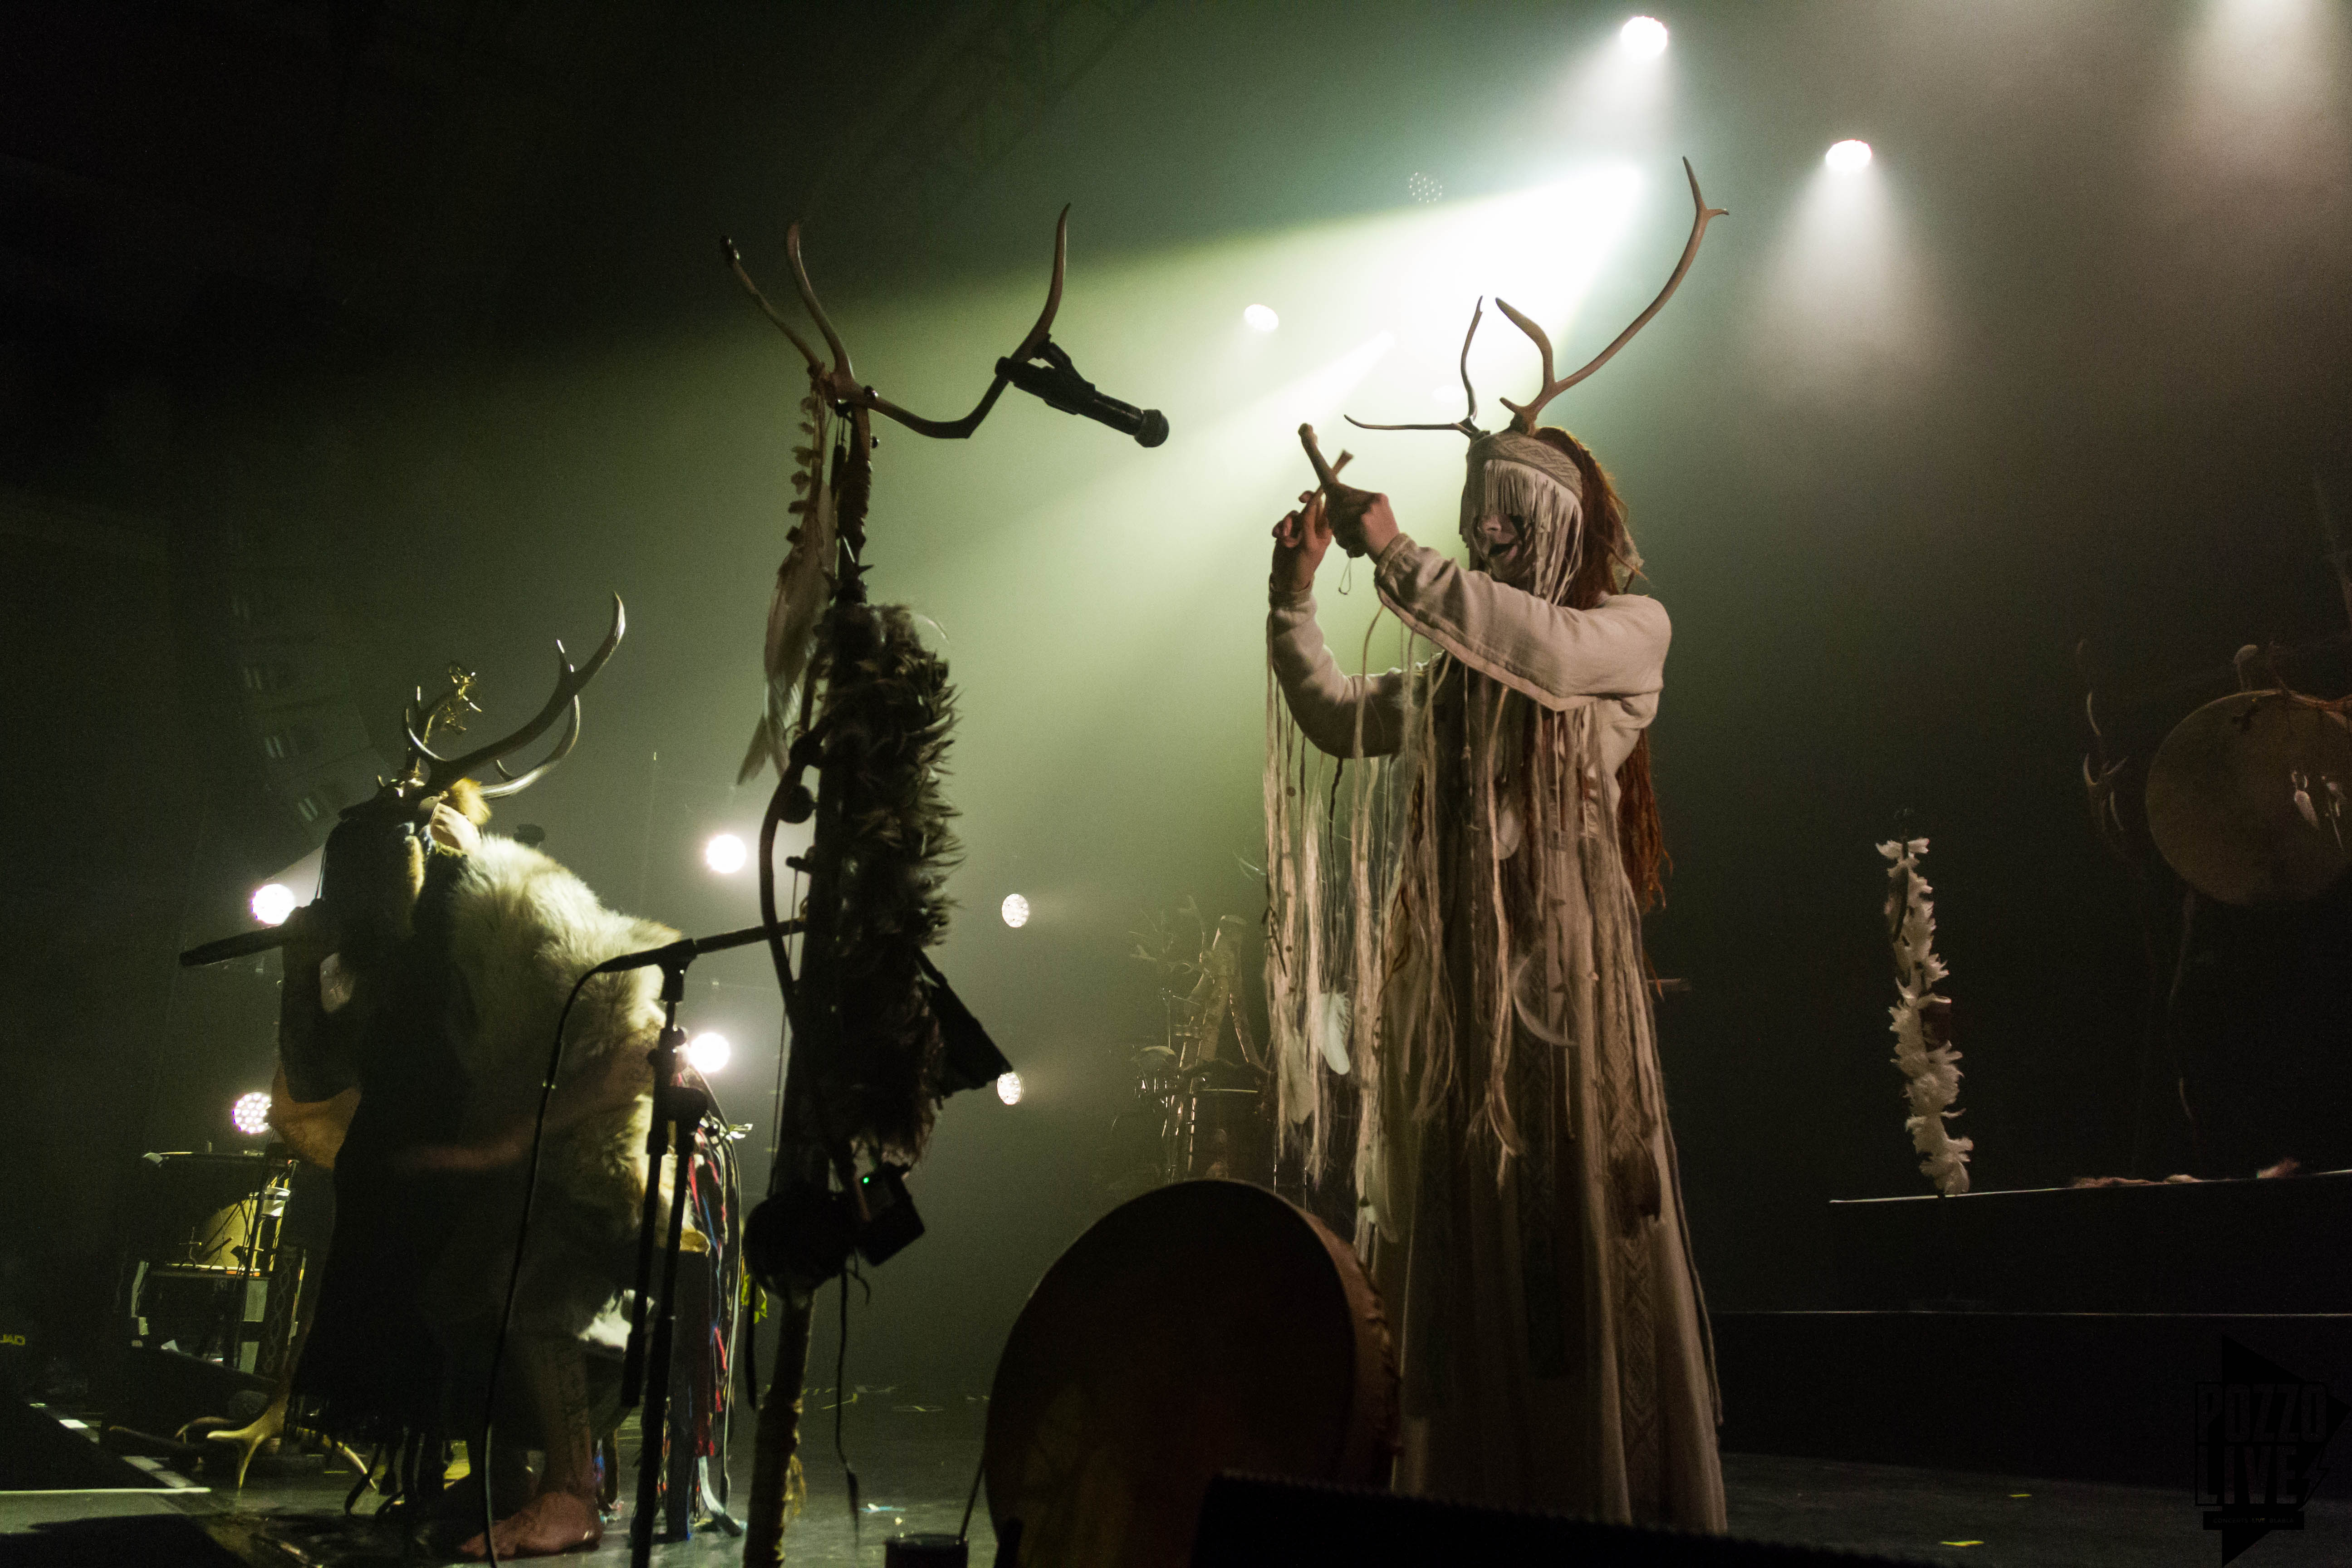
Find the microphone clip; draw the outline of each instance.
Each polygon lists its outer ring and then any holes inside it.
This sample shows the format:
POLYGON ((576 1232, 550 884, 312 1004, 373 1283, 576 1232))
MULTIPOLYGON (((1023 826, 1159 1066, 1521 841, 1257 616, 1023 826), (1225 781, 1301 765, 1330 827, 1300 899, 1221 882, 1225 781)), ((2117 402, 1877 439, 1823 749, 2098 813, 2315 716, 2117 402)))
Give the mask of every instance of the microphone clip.
POLYGON ((1163 444, 1170 431, 1166 418, 1160 411, 1141 409, 1103 393, 1079 373, 1068 354, 1048 336, 1026 359, 999 358, 994 368, 998 376, 1059 411, 1089 418, 1129 435, 1147 449, 1163 444))

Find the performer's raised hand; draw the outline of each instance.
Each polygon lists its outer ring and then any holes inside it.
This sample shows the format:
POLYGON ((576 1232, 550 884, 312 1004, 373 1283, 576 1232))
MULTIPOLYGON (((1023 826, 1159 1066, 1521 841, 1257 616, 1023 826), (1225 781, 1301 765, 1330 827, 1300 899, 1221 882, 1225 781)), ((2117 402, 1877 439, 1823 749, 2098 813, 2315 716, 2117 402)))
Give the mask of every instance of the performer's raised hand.
POLYGON ((1344 450, 1336 465, 1323 459, 1312 425, 1301 424, 1297 434, 1320 482, 1315 494, 1323 500, 1328 532, 1350 556, 1378 554, 1399 532, 1386 495, 1354 489, 1339 482, 1337 476, 1350 458, 1344 450))
POLYGON ((289 976, 299 972, 314 973, 335 950, 335 932, 323 903, 315 902, 297 908, 280 925, 282 972, 289 976))
POLYGON ((444 847, 469 855, 478 850, 480 843, 479 833, 474 823, 444 801, 434 804, 428 824, 428 831, 433 838, 444 847))
POLYGON ((1333 538, 1321 497, 1313 490, 1299 494, 1300 507, 1286 514, 1276 524, 1272 532, 1275 542, 1271 578, 1276 589, 1294 597, 1311 590, 1316 573, 1333 538))

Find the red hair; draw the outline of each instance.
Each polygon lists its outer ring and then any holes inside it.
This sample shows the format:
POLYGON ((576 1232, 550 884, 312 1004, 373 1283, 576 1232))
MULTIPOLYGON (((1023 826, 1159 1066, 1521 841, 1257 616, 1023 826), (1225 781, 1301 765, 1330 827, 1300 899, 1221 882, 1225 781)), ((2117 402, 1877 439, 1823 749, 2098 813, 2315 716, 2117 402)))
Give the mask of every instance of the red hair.
MULTIPOLYGON (((1608 476, 1587 447, 1564 429, 1544 426, 1534 437, 1569 458, 1580 475, 1583 548, 1561 603, 1572 609, 1592 609, 1606 596, 1619 591, 1618 569, 1638 575, 1623 504, 1608 476)), ((1646 728, 1617 773, 1620 794, 1618 825, 1621 853, 1638 907, 1646 911, 1663 901, 1664 874, 1670 870, 1652 773, 1650 738, 1646 728)))

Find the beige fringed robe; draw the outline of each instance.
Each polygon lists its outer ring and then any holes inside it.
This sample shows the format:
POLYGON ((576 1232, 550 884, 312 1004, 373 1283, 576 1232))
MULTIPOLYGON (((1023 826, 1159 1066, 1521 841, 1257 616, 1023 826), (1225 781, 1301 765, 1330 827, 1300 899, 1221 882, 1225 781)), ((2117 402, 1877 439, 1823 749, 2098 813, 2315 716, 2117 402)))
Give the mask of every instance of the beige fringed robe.
MULTIPOLYGON (((1655 600, 1616 595, 1589 612, 1566 609, 1471 571, 1400 534, 1376 563, 1382 603, 1444 654, 1412 676, 1342 677, 1316 626, 1312 596, 1273 605, 1268 629, 1271 668, 1300 731, 1330 754, 1378 756, 1411 744, 1410 678, 1433 693, 1418 782, 1435 804, 1444 954, 1413 952, 1406 921, 1391 932, 1378 1046, 1356 1055, 1367 1100, 1357 1172, 1364 1221, 1359 1236, 1396 1331, 1405 1421, 1394 1481, 1405 1492, 1716 1531, 1726 1522, 1715 1432, 1720 1414, 1705 1310, 1687 1242, 1634 909, 1617 847, 1615 774, 1656 712, 1670 626, 1655 600), (1509 933, 1508 1083, 1492 1086, 1476 1050, 1461 1051, 1466 1082, 1417 1119, 1421 1068, 1402 1031, 1418 1027, 1400 999, 1442 961, 1462 1015, 1482 976, 1471 874, 1489 868, 1502 888, 1528 855, 1557 858, 1539 885, 1559 907, 1514 919, 1509 933), (1538 742, 1559 746, 1585 797, 1580 806, 1524 824, 1507 789, 1476 787, 1481 768, 1504 781, 1538 742), (1470 1110, 1498 1088, 1514 1153, 1470 1110)), ((1454 1030, 1465 1041, 1479 1032, 1465 1016, 1454 1030)))

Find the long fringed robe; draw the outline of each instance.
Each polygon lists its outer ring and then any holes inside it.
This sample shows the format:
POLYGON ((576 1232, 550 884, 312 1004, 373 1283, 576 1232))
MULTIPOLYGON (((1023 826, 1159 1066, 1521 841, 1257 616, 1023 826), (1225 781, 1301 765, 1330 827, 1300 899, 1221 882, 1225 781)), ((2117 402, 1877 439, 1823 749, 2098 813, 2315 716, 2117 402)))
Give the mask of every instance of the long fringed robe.
MULTIPOLYGON (((1590 611, 1568 610, 1470 571, 1401 535, 1381 556, 1375 579, 1384 605, 1444 652, 1412 673, 1343 678, 1315 625, 1312 595, 1274 604, 1268 627, 1271 668, 1300 731, 1335 757, 1405 753, 1401 791, 1425 790, 1435 851, 1440 953, 1415 941, 1432 921, 1386 921, 1378 1001, 1354 998, 1353 1063, 1364 1097, 1359 1243, 1383 1292, 1398 1342, 1405 1417, 1394 1481, 1405 1492, 1716 1531, 1725 1525, 1711 1340, 1688 1245, 1633 901, 1617 846, 1615 774, 1656 712, 1670 625, 1654 599, 1615 595, 1590 611), (1416 1000, 1440 981, 1454 1045, 1434 1055, 1413 1034, 1431 1032, 1416 1000), (1536 803, 1525 780, 1575 779, 1564 801, 1536 803), (1498 963, 1491 908, 1518 899, 1498 963), (1454 1063, 1450 1082, 1433 1088, 1425 1075, 1439 1058, 1454 1063), (1550 769, 1531 765, 1538 746, 1555 748, 1550 769)), ((1394 898, 1395 856, 1385 884, 1356 887, 1355 898, 1394 898)), ((1328 866, 1342 859, 1336 825, 1320 854, 1328 866)), ((1321 1059, 1339 1068, 1349 1052, 1324 1043, 1321 1059)))

